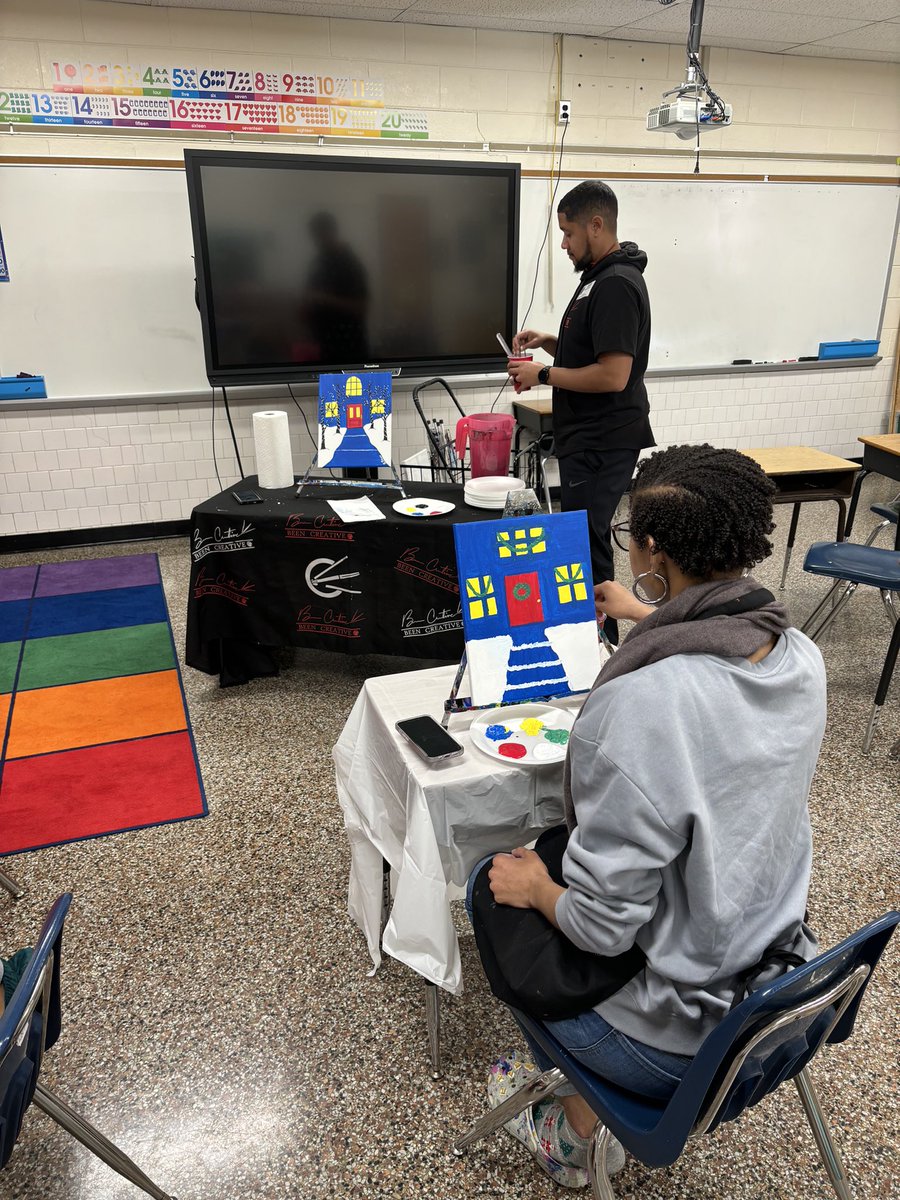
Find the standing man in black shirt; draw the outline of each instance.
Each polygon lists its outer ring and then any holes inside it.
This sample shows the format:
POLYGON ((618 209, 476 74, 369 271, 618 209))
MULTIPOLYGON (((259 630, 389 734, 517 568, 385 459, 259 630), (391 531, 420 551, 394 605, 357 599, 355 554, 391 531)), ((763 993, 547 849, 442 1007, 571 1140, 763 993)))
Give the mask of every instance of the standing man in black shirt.
MULTIPOLYGON (((513 351, 542 349, 554 357, 553 366, 510 362, 508 372, 524 388, 550 383, 553 388, 553 430, 559 467, 563 511, 587 509, 594 584, 614 579, 610 527, 617 505, 630 483, 640 450, 655 444, 649 420, 649 405, 644 380, 650 344, 650 304, 643 274, 648 256, 634 243, 617 241, 618 202, 612 190, 602 181, 586 181, 573 188, 558 204, 557 218, 563 235, 562 246, 582 279, 563 317, 558 336, 525 329, 514 336, 513 351)), ((617 623, 608 617, 604 628, 612 643, 618 642, 617 623)))

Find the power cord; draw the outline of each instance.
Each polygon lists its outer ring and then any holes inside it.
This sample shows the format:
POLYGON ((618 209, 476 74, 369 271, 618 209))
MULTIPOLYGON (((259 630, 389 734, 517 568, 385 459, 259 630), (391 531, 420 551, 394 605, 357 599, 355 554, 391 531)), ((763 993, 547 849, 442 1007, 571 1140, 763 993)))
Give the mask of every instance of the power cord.
MULTIPOLYGON (((568 121, 564 126, 559 146, 559 154, 556 172, 556 177, 551 196, 547 220, 541 244, 538 252, 529 302, 525 314, 520 323, 520 328, 525 328, 534 302, 542 255, 547 242, 554 214, 554 207, 562 172, 564 144, 569 125, 568 121)), ((508 375, 491 404, 489 412, 493 412, 497 403, 509 383, 510 378, 508 375)), ((551 180, 553 177, 553 166, 551 162, 551 180)))
POLYGON ((240 478, 245 478, 244 473, 235 432, 233 424, 225 386, 222 387, 224 404, 229 426, 240 478))
POLYGON ((218 468, 216 450, 215 425, 215 394, 216 390, 214 385, 211 390, 211 425, 212 451, 215 473, 219 485, 220 491, 224 491, 218 468))

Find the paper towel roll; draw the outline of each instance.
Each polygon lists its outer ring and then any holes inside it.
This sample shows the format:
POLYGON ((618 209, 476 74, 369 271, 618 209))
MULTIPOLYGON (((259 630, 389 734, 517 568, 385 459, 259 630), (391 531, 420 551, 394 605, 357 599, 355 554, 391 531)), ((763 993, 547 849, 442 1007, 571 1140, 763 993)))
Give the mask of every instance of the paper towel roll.
POLYGON ((294 483, 294 476, 287 413, 283 411, 262 411, 253 413, 253 429, 257 471, 259 487, 263 489, 287 488, 294 483))

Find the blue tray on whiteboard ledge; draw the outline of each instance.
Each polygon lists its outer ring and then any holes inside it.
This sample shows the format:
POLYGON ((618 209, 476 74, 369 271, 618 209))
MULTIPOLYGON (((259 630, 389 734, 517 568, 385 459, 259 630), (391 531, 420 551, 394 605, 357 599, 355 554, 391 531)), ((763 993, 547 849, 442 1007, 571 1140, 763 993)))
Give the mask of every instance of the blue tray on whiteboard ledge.
POLYGON ((0 377, 0 400, 46 398, 45 376, 27 376, 0 377))
POLYGON ((876 355, 880 344, 879 340, 849 340, 851 341, 827 342, 820 343, 818 355, 819 360, 867 357, 876 355))

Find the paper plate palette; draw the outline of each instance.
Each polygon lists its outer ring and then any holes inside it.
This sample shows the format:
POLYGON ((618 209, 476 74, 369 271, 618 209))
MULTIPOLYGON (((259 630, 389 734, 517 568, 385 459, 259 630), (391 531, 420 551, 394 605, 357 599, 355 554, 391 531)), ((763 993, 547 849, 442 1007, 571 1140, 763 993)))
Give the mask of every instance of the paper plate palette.
POLYGON ((454 510, 456 504, 446 501, 418 497, 416 498, 405 498, 394 502, 392 506, 393 510, 408 517, 419 518, 442 516, 454 510))
POLYGON ((537 766, 564 760, 570 734, 576 713, 546 704, 533 703, 488 709, 477 716, 470 727, 471 743, 489 756, 502 762, 522 766, 537 766))

